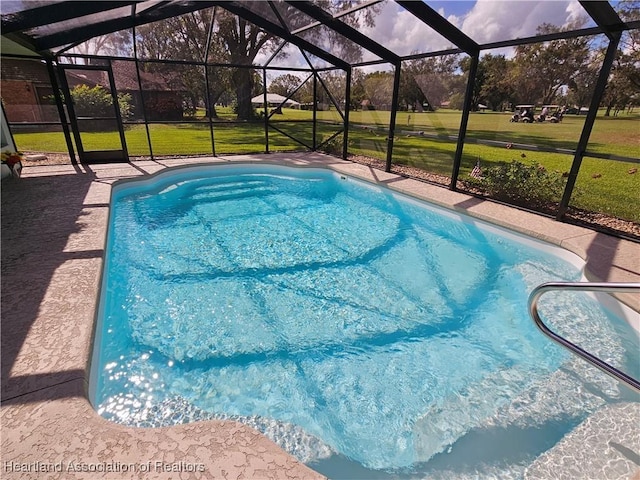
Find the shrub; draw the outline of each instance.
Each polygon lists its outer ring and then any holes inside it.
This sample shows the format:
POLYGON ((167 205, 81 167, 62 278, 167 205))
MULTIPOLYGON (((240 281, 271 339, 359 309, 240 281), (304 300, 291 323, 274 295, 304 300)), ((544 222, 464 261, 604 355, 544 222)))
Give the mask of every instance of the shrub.
POLYGON ((118 99, 118 103, 122 120, 126 120, 133 116, 134 111, 133 113, 132 96, 128 93, 118 93, 117 97, 118 99))
POLYGON ((343 135, 337 135, 337 136, 328 141, 320 146, 319 150, 332 155, 341 156, 343 152, 343 135))
MULTIPOLYGON (((94 117, 98 118, 114 116, 113 101, 110 92, 104 88, 97 85, 92 88, 84 84, 74 87, 70 92, 72 97, 76 114, 81 117, 94 117)), ((132 99, 131 94, 121 93, 118 96, 118 103, 123 120, 128 118, 133 114, 132 99)), ((106 128, 109 129, 108 123, 103 122, 93 122, 93 124, 86 123, 85 126, 94 127, 88 129, 98 130, 106 128)))
POLYGON ((183 106, 181 97, 174 92, 165 91, 144 92, 144 99, 146 112, 148 120, 173 121, 178 121, 183 119, 183 106))
POLYGON ((75 109, 77 115, 83 117, 102 117, 113 116, 112 103, 112 99, 110 93, 102 87, 96 86, 92 88, 83 84, 75 87, 70 91, 75 109))
POLYGON ((561 199, 565 186, 565 180, 560 172, 548 172, 543 165, 537 164, 529 165, 513 160, 508 163, 504 162, 484 168, 480 179, 470 176, 463 182, 469 187, 476 189, 493 198, 533 209, 544 209, 556 203, 561 199))

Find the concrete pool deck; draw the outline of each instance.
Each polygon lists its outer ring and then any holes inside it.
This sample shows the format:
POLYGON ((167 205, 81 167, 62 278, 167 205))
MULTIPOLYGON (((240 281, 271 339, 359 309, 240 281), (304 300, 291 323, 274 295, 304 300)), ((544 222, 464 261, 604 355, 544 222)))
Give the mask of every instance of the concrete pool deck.
MULTIPOLYGON (((8 179, 2 182, 2 328, 1 332, 2 394, 1 418, 2 438, 1 478, 322 478, 255 430, 231 421, 209 421, 158 429, 136 429, 114 424, 98 416, 87 399, 88 369, 108 218, 111 186, 117 180, 152 174, 169 167, 208 163, 261 162, 303 166, 328 166, 344 174, 365 178, 553 243, 574 252, 587 261, 587 278, 602 281, 640 282, 640 244, 621 239, 414 180, 317 153, 299 153, 146 161, 119 164, 38 166, 24 168, 21 180, 8 179), (99 476, 91 469, 103 469, 99 476)), ((640 311, 639 295, 625 295, 624 302, 640 311)))

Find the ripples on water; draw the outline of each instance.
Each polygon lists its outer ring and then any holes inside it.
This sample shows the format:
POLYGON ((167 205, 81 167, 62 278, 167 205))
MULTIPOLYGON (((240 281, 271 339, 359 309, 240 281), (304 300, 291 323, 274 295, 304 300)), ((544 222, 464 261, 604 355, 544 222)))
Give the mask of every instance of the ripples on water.
MULTIPOLYGON (((580 280, 580 269, 573 263, 493 229, 434 210, 385 191, 318 170, 297 171, 271 167, 249 171, 216 167, 201 177, 182 174, 175 182, 165 179, 149 187, 127 187, 114 196, 102 305, 100 355, 92 373, 96 387, 93 400, 102 416, 131 426, 159 426, 212 418, 229 418, 251 425, 318 470, 336 477, 353 475, 398 477, 498 475, 502 478, 521 476, 524 467, 604 402, 625 398, 613 382, 571 358, 537 332, 526 311, 527 292, 544 281, 580 280)), ((586 347, 604 351, 614 363, 627 364, 627 352, 637 348, 637 336, 589 299, 548 295, 543 313, 562 322, 586 347)))

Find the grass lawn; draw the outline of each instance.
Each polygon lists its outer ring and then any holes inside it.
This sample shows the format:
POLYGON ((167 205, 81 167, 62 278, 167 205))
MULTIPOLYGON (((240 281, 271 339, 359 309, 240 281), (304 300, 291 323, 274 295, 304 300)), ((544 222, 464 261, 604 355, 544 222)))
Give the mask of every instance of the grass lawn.
MULTIPOLYGON (((447 176, 451 173, 456 144, 451 138, 457 135, 462 112, 450 110, 417 113, 401 112, 397 114, 393 161, 447 176), (424 136, 409 135, 417 132, 424 132, 424 136)), ((577 182, 581 194, 571 205, 640 222, 640 213, 636 207, 640 190, 640 172, 629 174, 637 163, 585 158, 577 182)), ((542 123, 525 124, 509 122, 510 113, 476 112, 470 115, 467 135, 469 139, 487 140, 569 150, 575 150, 585 120, 584 116, 567 115, 560 124, 542 123)), ((636 158, 640 157, 640 115, 622 115, 618 117, 604 117, 601 112, 597 119, 586 151, 636 158)), ((195 118, 200 123, 152 124, 149 128, 154 155, 178 155, 211 154, 211 134, 208 122, 195 118)), ((469 173, 478 158, 483 166, 502 161, 518 160, 527 163, 541 163, 549 171, 568 172, 573 158, 572 154, 540 152, 470 143, 464 148, 461 178, 469 173)), ((230 109, 220 108, 214 126, 215 149, 217 154, 232 153, 259 153, 265 151, 264 123, 232 123, 234 116, 230 109)), ((349 152, 386 160, 389 111, 356 111, 350 113, 349 152)), ((278 130, 298 139, 306 145, 313 145, 312 112, 284 108, 281 114, 271 115, 269 133, 269 150, 284 151, 306 149, 303 145, 289 138, 278 130)), ((67 152, 62 132, 14 133, 15 142, 22 151, 67 152)), ((142 125, 130 125, 125 132, 127 146, 130 156, 149 156, 146 128, 142 125)), ((317 118, 328 123, 318 124, 316 141, 320 142, 339 130, 343 117, 335 110, 317 112, 317 118)), ((118 137, 112 132, 83 133, 83 143, 96 150, 112 148, 118 137)))

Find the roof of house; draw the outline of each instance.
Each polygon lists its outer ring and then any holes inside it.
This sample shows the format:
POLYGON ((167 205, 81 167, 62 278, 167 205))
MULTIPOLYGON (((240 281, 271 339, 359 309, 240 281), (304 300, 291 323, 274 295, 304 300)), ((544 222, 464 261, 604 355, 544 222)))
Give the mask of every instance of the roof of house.
MULTIPOLYGON (((290 105, 300 105, 300 103, 296 101, 278 94, 272 93, 267 93, 267 103, 272 104, 282 104, 284 103, 290 105)), ((264 94, 260 94, 252 98, 252 103, 256 103, 261 104, 264 102, 264 94)))
POLYGON ((42 60, 31 60, 3 58, 0 64, 1 68, 1 76, 3 80, 20 81, 26 81, 34 83, 50 83, 49 76, 46 65, 42 60))
MULTIPOLYGON (((1 65, 1 75, 3 80, 50 84, 50 77, 45 63, 37 59, 19 59, 3 58, 1 65)), ((178 74, 172 71, 166 72, 148 72, 140 68, 140 78, 144 91, 180 91, 185 90, 183 83, 178 74)), ((114 60, 111 65, 116 87, 120 91, 135 91, 140 89, 138 81, 135 62, 123 60, 114 60)), ((108 74, 106 70, 82 69, 82 65, 78 65, 78 69, 66 69, 66 75, 71 87, 79 84, 86 83, 92 86, 98 85, 109 87, 108 74)))

